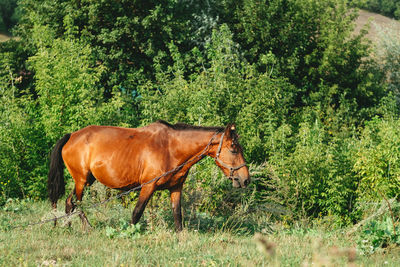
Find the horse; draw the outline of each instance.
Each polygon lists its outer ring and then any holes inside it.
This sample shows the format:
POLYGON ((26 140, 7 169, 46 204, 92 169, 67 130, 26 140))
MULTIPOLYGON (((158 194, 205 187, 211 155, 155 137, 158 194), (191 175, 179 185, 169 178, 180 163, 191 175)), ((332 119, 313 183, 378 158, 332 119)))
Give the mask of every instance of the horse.
MULTIPOLYGON (((183 185, 192 166, 207 156, 214 158, 216 164, 232 182, 233 187, 246 187, 250 182, 249 171, 244 158, 242 148, 239 143, 235 124, 229 124, 225 127, 211 127, 195 126, 183 123, 171 124, 165 121, 160 120, 140 128, 126 128, 110 126, 96 126, 92 125, 65 135, 55 144, 50 156, 50 165, 48 177, 48 192, 53 208, 57 209, 57 201, 65 192, 64 168, 66 167, 75 182, 75 187, 66 199, 65 206, 66 215, 72 213, 77 206, 72 199, 74 194, 79 204, 82 200, 84 188, 90 185, 96 180, 110 188, 124 190, 128 190, 135 187, 141 186, 137 202, 132 214, 131 223, 136 224, 139 220, 150 198, 156 190, 169 189, 175 225, 177 232, 182 230, 181 196, 183 185)), ((90 223, 83 212, 79 213, 84 228, 90 227, 90 223)))

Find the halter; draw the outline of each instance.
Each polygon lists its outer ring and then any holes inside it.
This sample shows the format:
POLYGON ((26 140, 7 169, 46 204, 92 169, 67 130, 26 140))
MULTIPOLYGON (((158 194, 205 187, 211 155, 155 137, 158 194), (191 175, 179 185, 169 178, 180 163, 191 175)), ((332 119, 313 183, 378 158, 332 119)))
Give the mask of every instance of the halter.
POLYGON ((233 178, 233 172, 238 170, 243 167, 246 166, 246 163, 241 164, 237 166, 231 166, 225 163, 221 160, 219 158, 222 146, 223 140, 225 133, 224 131, 221 136, 218 148, 215 159, 219 164, 230 171, 229 176, 228 178, 232 180, 233 178))

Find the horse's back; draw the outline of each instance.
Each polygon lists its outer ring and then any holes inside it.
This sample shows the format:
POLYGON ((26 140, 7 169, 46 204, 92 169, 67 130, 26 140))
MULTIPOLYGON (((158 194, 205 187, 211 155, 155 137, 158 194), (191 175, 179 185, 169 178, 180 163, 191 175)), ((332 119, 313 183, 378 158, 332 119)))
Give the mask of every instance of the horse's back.
POLYGON ((87 145, 92 146, 113 146, 121 143, 127 142, 131 142, 134 140, 141 139, 139 140, 148 139, 154 132, 158 131, 151 125, 140 128, 127 128, 111 126, 103 126, 91 125, 72 133, 67 145, 72 146, 83 146, 87 145))

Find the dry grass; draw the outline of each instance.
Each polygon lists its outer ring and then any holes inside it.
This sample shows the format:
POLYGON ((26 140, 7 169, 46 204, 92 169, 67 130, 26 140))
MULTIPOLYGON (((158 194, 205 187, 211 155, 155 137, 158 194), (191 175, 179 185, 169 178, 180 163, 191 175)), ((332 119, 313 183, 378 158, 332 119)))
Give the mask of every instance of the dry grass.
POLYGON ((379 34, 378 34, 380 30, 385 30, 389 28, 400 32, 400 21, 389 18, 382 15, 370 12, 364 10, 360 10, 358 19, 356 20, 356 24, 355 33, 359 33, 364 26, 370 22, 370 27, 369 32, 367 36, 373 43, 377 43, 379 40, 379 34))

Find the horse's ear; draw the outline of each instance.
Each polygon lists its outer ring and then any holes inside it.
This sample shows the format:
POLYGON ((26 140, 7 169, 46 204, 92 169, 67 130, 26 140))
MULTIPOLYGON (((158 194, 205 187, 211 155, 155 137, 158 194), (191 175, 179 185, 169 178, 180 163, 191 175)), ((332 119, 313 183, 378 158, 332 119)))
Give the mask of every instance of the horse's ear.
POLYGON ((225 135, 230 137, 231 138, 235 137, 236 130, 236 126, 235 123, 229 123, 226 127, 225 131, 225 135))

